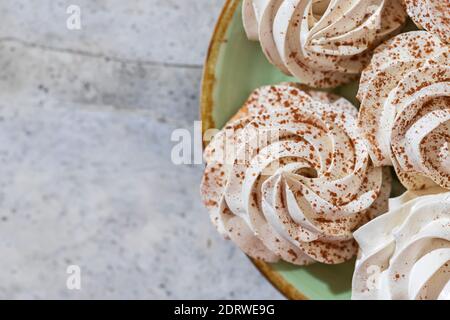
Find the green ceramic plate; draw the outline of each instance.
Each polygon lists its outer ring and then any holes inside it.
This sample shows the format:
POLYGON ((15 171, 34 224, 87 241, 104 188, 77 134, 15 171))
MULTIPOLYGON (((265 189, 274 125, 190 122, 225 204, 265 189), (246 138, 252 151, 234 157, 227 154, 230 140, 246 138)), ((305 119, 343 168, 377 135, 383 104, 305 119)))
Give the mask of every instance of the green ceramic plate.
MULTIPOLYGON (((241 9, 241 0, 227 0, 216 27, 210 46, 205 66, 202 88, 201 107, 201 115, 203 123, 203 131, 212 128, 221 128, 236 112, 243 104, 253 90, 259 86, 278 83, 284 81, 295 81, 294 77, 290 78, 268 63, 258 43, 247 40, 242 24, 241 9)), ((351 295, 351 281, 354 264, 354 260, 340 265, 331 266, 320 264, 304 267, 295 266, 285 263, 269 264, 253 261, 259 270, 287 297, 293 299, 349 299, 351 295)), ((357 89, 357 82, 333 90, 338 94, 357 104, 355 97, 357 89)))

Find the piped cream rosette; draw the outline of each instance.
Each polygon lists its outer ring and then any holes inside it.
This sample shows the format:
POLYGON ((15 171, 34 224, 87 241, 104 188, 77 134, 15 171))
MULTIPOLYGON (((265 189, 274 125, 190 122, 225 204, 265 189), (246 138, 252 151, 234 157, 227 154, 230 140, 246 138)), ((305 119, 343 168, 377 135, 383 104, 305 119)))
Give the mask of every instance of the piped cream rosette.
POLYGON ((354 234, 360 248, 353 280, 352 299, 381 299, 386 300, 413 299, 430 300, 441 299, 450 300, 450 193, 446 193, 443 189, 436 188, 424 191, 414 192, 409 191, 402 196, 391 201, 390 206, 390 212, 379 217, 360 228, 354 234))
POLYGON ((361 102, 359 117, 359 129, 367 142, 373 162, 376 166, 393 165, 406 189, 415 190, 438 186, 450 190, 450 71, 449 48, 435 36, 425 31, 416 31, 398 35, 377 48, 370 65, 362 74, 358 97, 361 102))
POLYGON ((244 0, 243 9, 243 21, 246 32, 249 39, 259 41, 264 52, 269 61, 285 73, 297 77, 301 82, 313 87, 324 88, 335 87, 355 79, 369 61, 372 49, 385 39, 398 32, 404 24, 406 13, 399 0, 367 0, 362 1, 344 0, 244 0))
POLYGON ((450 44, 450 0, 405 0, 406 8, 408 14, 418 27, 426 30, 439 36, 442 40, 448 44, 450 44))
POLYGON ((270 262, 282 260, 299 265, 305 265, 316 261, 329 264, 341 263, 353 257, 357 250, 352 234, 354 230, 374 217, 387 211, 387 204, 390 191, 390 174, 382 169, 373 167, 365 145, 358 135, 356 125, 357 109, 346 100, 327 93, 305 92, 292 84, 263 87, 253 92, 246 104, 232 121, 216 134, 205 151, 206 168, 201 187, 203 202, 209 210, 213 222, 221 234, 235 242, 245 253, 254 258, 270 262))

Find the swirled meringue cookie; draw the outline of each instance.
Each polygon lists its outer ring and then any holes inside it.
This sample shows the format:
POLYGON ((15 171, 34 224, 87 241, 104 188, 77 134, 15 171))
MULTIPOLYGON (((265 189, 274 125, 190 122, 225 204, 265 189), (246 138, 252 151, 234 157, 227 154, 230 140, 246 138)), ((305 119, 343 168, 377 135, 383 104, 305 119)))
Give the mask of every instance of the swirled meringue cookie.
POLYGON ((264 53, 269 61, 285 73, 296 77, 303 83, 313 87, 324 88, 334 87, 354 80, 367 64, 371 55, 372 48, 401 29, 406 19, 406 14, 400 0, 248 0, 244 0, 243 9, 243 23, 249 40, 259 40, 264 53))
POLYGON ((415 190, 438 186, 450 190, 450 55, 449 48, 437 37, 425 31, 416 31, 398 35, 377 48, 370 65, 362 74, 358 97, 361 102, 358 125, 361 133, 366 140, 375 166, 388 165, 394 166, 402 183, 410 190, 415 190))
POLYGON ((409 191, 399 198, 392 200, 390 204, 391 211, 375 219, 362 227, 354 233, 360 249, 353 278, 352 299, 371 299, 396 300, 415 299, 430 300, 441 299, 450 300, 450 194, 443 189, 437 188, 424 191, 414 192, 409 191))
POLYGON ((439 36, 442 40, 448 44, 450 44, 450 0, 405 0, 407 13, 419 28, 424 29, 439 36))
POLYGON ((357 109, 346 100, 327 93, 305 92, 292 84, 281 85, 263 87, 254 91, 245 105, 238 114, 224 129, 217 133, 205 151, 206 168, 201 187, 203 202, 210 212, 212 220, 221 234, 234 241, 245 253, 254 258, 269 262, 275 262, 281 259, 297 265, 305 265, 316 261, 329 264, 341 263, 353 257, 357 250, 352 234, 357 228, 379 214, 386 212, 390 190, 390 174, 372 166, 368 152, 356 129, 357 109))

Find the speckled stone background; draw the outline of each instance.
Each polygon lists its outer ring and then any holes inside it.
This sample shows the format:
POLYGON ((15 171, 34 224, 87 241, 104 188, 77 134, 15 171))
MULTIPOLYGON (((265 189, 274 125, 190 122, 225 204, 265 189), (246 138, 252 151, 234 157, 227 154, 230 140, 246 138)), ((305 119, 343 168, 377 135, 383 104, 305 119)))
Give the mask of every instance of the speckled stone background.
POLYGON ((238 298, 261 299, 282 297, 259 274, 241 252, 217 235, 200 203, 198 192, 202 166, 174 166, 170 159, 172 131, 177 128, 192 128, 197 117, 200 81, 205 51, 223 0, 69 0, 1 0, 0 7, 2 25, 0 36, 0 299, 45 298, 67 299, 90 298, 138 299, 155 298, 238 298), (81 267, 82 290, 72 292, 66 288, 66 267, 73 264, 81 267), (80 5, 82 30, 66 29, 67 7, 72 4, 80 5))

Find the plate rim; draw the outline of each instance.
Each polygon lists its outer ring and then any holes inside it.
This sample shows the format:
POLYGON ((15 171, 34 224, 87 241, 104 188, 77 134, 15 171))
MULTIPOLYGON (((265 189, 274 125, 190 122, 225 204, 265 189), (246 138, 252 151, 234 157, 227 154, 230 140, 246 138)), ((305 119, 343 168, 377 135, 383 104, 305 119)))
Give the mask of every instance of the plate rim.
MULTIPOLYGON (((200 118, 202 122, 202 138, 206 130, 216 127, 212 116, 214 101, 213 95, 216 83, 215 72, 221 46, 224 42, 225 37, 233 17, 239 5, 242 0, 226 0, 215 26, 208 48, 203 68, 203 73, 201 82, 200 105, 200 118)), ((266 279, 270 283, 283 295, 288 299, 293 300, 309 300, 306 296, 286 280, 267 263, 262 261, 249 258, 253 264, 266 279)), ((203 141, 203 147, 205 147, 205 141, 203 141)))

